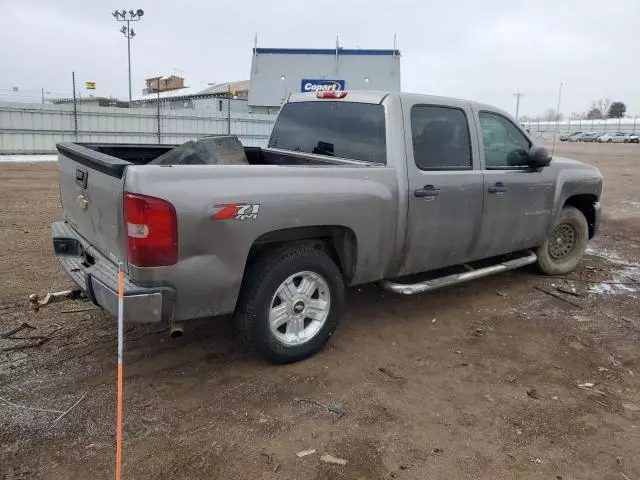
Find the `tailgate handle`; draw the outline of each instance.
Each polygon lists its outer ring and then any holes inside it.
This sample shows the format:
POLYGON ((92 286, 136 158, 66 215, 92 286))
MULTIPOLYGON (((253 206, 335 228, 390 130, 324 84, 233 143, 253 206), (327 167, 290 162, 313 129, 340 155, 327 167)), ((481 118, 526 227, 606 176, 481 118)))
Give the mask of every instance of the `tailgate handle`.
POLYGON ((82 188, 85 189, 87 188, 88 178, 88 172, 89 171, 78 168, 76 170, 76 184, 82 188))

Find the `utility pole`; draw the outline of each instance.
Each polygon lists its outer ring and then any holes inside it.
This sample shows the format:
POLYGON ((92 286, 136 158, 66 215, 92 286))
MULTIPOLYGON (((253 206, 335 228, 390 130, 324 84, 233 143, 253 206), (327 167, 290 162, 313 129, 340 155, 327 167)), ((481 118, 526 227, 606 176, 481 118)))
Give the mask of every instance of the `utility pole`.
POLYGON ((135 12, 132 10, 127 11, 123 9, 120 11, 116 10, 111 14, 117 21, 126 22, 126 27, 124 24, 120 30, 120 31, 127 39, 128 65, 128 76, 129 98, 129 108, 131 108, 132 100, 131 71, 131 64, 130 41, 136 34, 134 30, 130 27, 130 22, 140 21, 145 12, 141 9, 137 9, 135 12))
POLYGON ((517 92, 513 94, 516 98, 516 105, 515 118, 517 122, 519 115, 519 109, 520 99, 524 94, 520 92, 517 92))
POLYGON ((44 95, 44 88, 42 88, 41 91, 42 101, 43 106, 45 102, 44 95))
POLYGON ((555 147, 557 133, 560 115, 559 109, 560 107, 562 94, 563 84, 561 81, 559 88, 558 99, 556 113, 556 122, 554 134, 553 138, 552 149, 551 155, 553 155, 555 147))

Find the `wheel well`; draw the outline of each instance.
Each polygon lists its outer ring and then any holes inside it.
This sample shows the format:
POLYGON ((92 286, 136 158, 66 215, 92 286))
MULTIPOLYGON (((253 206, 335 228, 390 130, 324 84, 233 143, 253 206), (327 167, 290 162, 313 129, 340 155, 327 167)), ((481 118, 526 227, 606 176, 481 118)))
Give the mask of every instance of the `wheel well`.
POLYGON ((357 257, 357 242, 355 234, 350 228, 342 226, 305 226, 276 230, 262 235, 254 242, 249 252, 245 268, 245 273, 257 259, 266 252, 284 246, 289 246, 297 244, 311 246, 327 253, 334 261, 341 271, 347 283, 351 280, 355 272, 357 257))
POLYGON ((589 239, 593 238, 595 231, 595 223, 596 217, 594 203, 598 201, 598 198, 592 194, 581 194, 579 195, 575 195, 566 200, 565 206, 570 205, 580 210, 586 218, 589 229, 589 239))

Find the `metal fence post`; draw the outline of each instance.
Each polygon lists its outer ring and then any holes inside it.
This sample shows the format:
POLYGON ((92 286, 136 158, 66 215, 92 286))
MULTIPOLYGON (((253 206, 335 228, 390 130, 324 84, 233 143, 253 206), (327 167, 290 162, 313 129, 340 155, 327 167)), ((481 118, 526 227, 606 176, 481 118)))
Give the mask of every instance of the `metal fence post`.
POLYGON ((227 97, 228 95, 227 110, 227 134, 230 135, 231 133, 231 83, 229 83, 228 86, 228 92, 227 97))
POLYGON ((76 72, 72 71, 72 76, 73 98, 73 104, 74 126, 74 133, 75 139, 77 142, 78 138, 78 122, 77 111, 76 94, 75 73, 76 72))
POLYGON ((161 123, 160 102, 160 78, 158 78, 157 81, 157 131, 158 143, 161 144, 161 123))

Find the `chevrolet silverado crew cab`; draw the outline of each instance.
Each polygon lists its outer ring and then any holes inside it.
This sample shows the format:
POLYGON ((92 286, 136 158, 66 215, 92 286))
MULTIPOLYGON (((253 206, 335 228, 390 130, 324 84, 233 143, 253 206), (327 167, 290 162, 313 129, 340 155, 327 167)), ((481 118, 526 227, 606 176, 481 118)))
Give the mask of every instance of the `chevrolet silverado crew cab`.
POLYGON ((88 298, 111 313, 117 312, 117 275, 120 268, 125 272, 124 317, 129 322, 168 322, 178 326, 187 320, 233 313, 246 343, 268 360, 281 363, 304 359, 322 348, 335 331, 343 311, 345 287, 376 281, 382 288, 402 294, 414 294, 534 263, 547 275, 565 274, 576 267, 598 227, 602 178, 599 170, 575 160, 552 157, 502 110, 468 101, 417 94, 333 91, 291 95, 276 120, 267 148, 242 147, 235 137, 209 137, 179 146, 58 143, 60 188, 64 219, 52 225, 54 251, 64 268, 88 298))

